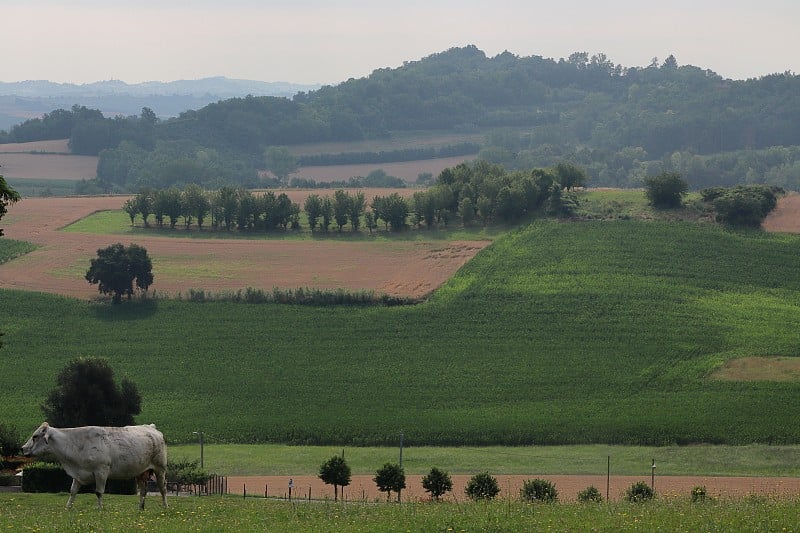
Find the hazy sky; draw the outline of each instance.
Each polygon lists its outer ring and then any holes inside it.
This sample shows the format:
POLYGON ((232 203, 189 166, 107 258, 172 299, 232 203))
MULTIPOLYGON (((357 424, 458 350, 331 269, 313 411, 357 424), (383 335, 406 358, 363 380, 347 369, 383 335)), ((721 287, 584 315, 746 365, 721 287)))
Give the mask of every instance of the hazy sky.
POLYGON ((573 51, 604 52, 612 62, 629 66, 646 66, 654 56, 662 60, 673 53, 680 65, 691 64, 737 80, 787 70, 800 72, 800 3, 796 0, 682 0, 542 1, 530 0, 404 0, 391 3, 355 0, 328 2, 317 0, 237 0, 215 1, 148 0, 130 1, 102 0, 0 0, 0 82, 34 79, 81 83, 112 79, 133 83, 154 80, 167 81, 215 76, 260 80, 334 84, 352 77, 364 77, 377 68, 394 67, 452 47, 473 44, 491 56, 507 50, 520 56, 568 57, 573 51))

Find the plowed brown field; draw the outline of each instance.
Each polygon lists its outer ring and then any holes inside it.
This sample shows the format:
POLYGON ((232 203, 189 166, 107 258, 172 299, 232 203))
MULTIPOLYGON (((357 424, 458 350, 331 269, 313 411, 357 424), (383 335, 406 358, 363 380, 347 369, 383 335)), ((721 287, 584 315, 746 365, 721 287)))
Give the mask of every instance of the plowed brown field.
MULTIPOLYGON (((33 242, 41 247, 37 250, 0 266, 0 287, 56 293, 75 297, 90 298, 97 296, 97 288, 87 283, 83 277, 98 249, 119 242, 134 242, 146 248, 153 261, 154 284, 151 288, 161 294, 185 293, 190 289, 201 289, 212 293, 244 289, 249 287, 265 289, 306 287, 325 289, 371 290, 396 296, 419 297, 429 294, 486 245, 487 241, 441 242, 341 242, 334 239, 310 241, 177 238, 153 236, 137 236, 133 239, 122 236, 62 232, 58 229, 99 210, 120 209, 125 197, 81 197, 77 198, 26 198, 11 207, 3 222, 6 237, 33 242)), ((299 201, 310 192, 296 191, 291 195, 294 201, 299 201)), ((366 190, 366 197, 388 193, 366 190)))
POLYGON ((800 233, 800 194, 793 192, 778 200, 777 208, 767 216, 762 226, 765 230, 773 232, 794 233, 800 233))

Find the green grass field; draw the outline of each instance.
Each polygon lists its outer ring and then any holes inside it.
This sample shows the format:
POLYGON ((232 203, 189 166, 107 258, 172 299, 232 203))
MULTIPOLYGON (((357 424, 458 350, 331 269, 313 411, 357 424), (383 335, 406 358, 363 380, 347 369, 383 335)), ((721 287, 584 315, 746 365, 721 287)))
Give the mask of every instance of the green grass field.
POLYGON ((797 331, 800 324, 800 273, 796 268, 800 239, 794 236, 730 232, 709 224, 620 221, 569 223, 539 221, 498 238, 423 305, 394 308, 323 308, 219 302, 202 304, 157 300, 112 307, 41 294, 0 290, 1 330, 5 332, 0 379, 0 412, 14 426, 31 429, 41 422, 40 404, 64 364, 75 356, 105 356, 119 374, 135 381, 144 399, 140 422, 155 422, 172 443, 193 442, 192 431, 203 430, 219 442, 357 445, 394 445, 402 429, 408 446, 565 444, 800 443, 797 409, 800 383, 724 382, 709 379, 708 374, 729 358, 767 355, 798 356, 797 331))
MULTIPOLYGON (((473 474, 485 470, 497 475, 560 475, 606 475, 610 464, 613 475, 640 475, 649 473, 652 459, 656 460, 659 476, 770 476, 775 477, 800 476, 800 445, 759 445, 738 446, 708 445, 655 447, 602 445, 490 447, 458 447, 404 446, 403 465, 406 474, 427 474, 434 465, 453 474, 473 474)), ((321 464, 335 454, 344 453, 353 474, 372 474, 387 461, 398 461, 399 442, 393 447, 296 446, 276 444, 252 445, 220 444, 207 437, 204 449, 204 465, 207 470, 222 475, 317 475, 321 464)), ((195 461, 199 459, 199 444, 169 445, 170 459, 195 461)))
POLYGON ((490 502, 376 504, 372 503, 297 502, 219 496, 170 498, 168 509, 162 509, 155 498, 150 497, 146 509, 140 513, 136 507, 136 496, 106 495, 104 511, 97 511, 92 494, 79 495, 71 512, 64 509, 65 495, 21 494, 0 494, 0 530, 99 532, 142 530, 159 532, 238 531, 336 531, 359 532, 429 531, 585 531, 696 531, 796 531, 800 526, 800 500, 753 498, 731 501, 710 501, 690 504, 688 497, 634 504, 625 502, 596 504, 529 504, 508 500, 490 502))
POLYGON ((353 232, 348 224, 341 232, 333 225, 327 233, 318 228, 313 234, 309 229, 305 212, 301 213, 301 230, 286 230, 241 232, 237 230, 227 231, 223 229, 214 230, 206 223, 200 232, 194 224, 188 231, 180 220, 175 228, 164 227, 158 229, 152 216, 148 219, 150 226, 145 229, 140 214, 135 218, 133 227, 128 216, 122 209, 98 211, 65 227, 62 231, 83 233, 136 236, 141 235, 165 237, 210 239, 293 240, 336 239, 334 240, 379 242, 394 241, 423 241, 485 240, 494 238, 507 232, 509 228, 493 226, 486 227, 474 226, 466 228, 459 226, 443 229, 424 229, 400 232, 388 232, 382 226, 371 233, 362 226, 359 232, 353 232))
POLYGON ((26 178, 24 179, 9 179, 8 184, 23 197, 58 196, 66 196, 75 194, 75 187, 79 180, 41 178, 41 179, 26 178))

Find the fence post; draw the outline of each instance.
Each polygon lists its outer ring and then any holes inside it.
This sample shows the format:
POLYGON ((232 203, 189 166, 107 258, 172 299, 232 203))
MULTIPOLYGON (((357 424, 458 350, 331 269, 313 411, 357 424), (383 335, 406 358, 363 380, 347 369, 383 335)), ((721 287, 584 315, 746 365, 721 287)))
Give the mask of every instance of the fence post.
POLYGON ((247 494, 246 489, 246 484, 243 484, 243 498, 246 498, 247 494))

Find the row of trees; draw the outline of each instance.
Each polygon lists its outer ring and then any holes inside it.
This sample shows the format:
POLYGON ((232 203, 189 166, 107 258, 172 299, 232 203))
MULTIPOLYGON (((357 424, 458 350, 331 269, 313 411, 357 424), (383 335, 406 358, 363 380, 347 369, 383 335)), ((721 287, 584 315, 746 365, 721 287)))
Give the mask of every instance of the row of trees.
MULTIPOLYGON (((331 195, 309 194, 303 205, 310 229, 328 231, 334 223, 340 232, 348 223, 353 231, 359 231, 363 225, 372 232, 381 220, 387 230, 397 231, 409 225, 426 227, 447 226, 457 220, 466 226, 478 222, 484 225, 495 223, 515 223, 541 209, 558 216, 569 216, 578 205, 572 189, 585 185, 586 177, 584 170, 568 163, 560 163, 552 169, 537 169, 509 173, 501 166, 478 161, 443 170, 432 188, 415 192, 409 200, 395 193, 384 196, 376 195, 368 205, 362 192, 351 193, 339 188, 331 195)), ((300 205, 292 202, 285 193, 275 194, 272 190, 257 196, 246 189, 227 186, 213 192, 206 191, 193 183, 180 190, 175 187, 164 190, 145 189, 123 205, 133 224, 136 216, 141 216, 145 226, 149 226, 149 218, 152 214, 160 228, 168 221, 173 229, 181 216, 188 228, 194 221, 200 229, 210 214, 212 228, 248 230, 296 229, 300 227, 300 205)))
POLYGON ((800 189, 800 146, 776 146, 760 149, 746 149, 701 155, 692 149, 670 152, 660 155, 649 152, 640 145, 617 147, 603 147, 595 148, 584 145, 574 145, 555 135, 553 131, 525 131, 501 129, 486 135, 486 143, 477 156, 510 169, 530 168, 538 166, 550 166, 565 160, 573 162, 585 169, 593 185, 625 188, 640 187, 645 177, 665 172, 677 172, 686 178, 693 190, 711 186, 732 186, 738 184, 771 184, 794 190, 800 189))
MULTIPOLYGON (((338 500, 339 488, 349 486, 351 478, 351 470, 343 456, 335 455, 320 466, 318 477, 326 484, 333 485, 334 489, 335 500, 338 500)), ((392 492, 396 493, 399 501, 402 490, 406 488, 406 480, 403 467, 396 463, 387 462, 377 471, 373 480, 380 491, 386 493, 389 500, 392 492)), ((422 480, 423 487, 435 500, 439 500, 444 494, 452 490, 452 480, 447 472, 434 467, 422 480)))
MULTIPOLYGON (((326 484, 333 485, 335 500, 338 500, 339 488, 349 487, 352 471, 342 455, 335 455, 320 466, 318 477, 326 484)), ((406 480, 403 467, 396 463, 387 462, 377 470, 373 480, 380 491, 387 493, 387 501, 393 491, 396 495, 399 502, 402 489, 406 489, 406 480)), ((558 491, 553 483, 545 479, 537 478, 524 481, 520 494, 521 499, 528 502, 553 503, 558 502, 558 491)), ((471 477, 465 487, 464 493, 472 500, 492 500, 501 492, 496 478, 487 472, 482 472, 471 477)), ((439 501, 445 494, 452 491, 453 485, 451 477, 447 471, 434 467, 422 479, 422 487, 435 501, 439 501)), ((626 499, 631 502, 641 502, 652 499, 655 495, 652 487, 643 482, 638 482, 631 485, 626 491, 626 499)), ((578 493, 578 500, 584 502, 603 502, 602 496, 596 487, 590 486, 578 493)), ((695 487, 692 491, 692 501, 701 501, 705 496, 705 487, 695 487)))
POLYGON ((149 218, 152 214, 157 226, 175 228, 180 218, 188 229, 193 223, 202 229, 209 216, 212 229, 265 230, 299 228, 300 205, 290 200, 285 193, 275 194, 272 190, 262 194, 254 194, 247 189, 225 186, 215 191, 207 191, 195 184, 189 184, 182 191, 176 187, 156 190, 144 189, 123 204, 123 208, 130 218, 132 226, 137 216, 141 216, 145 227, 150 225, 149 218))

